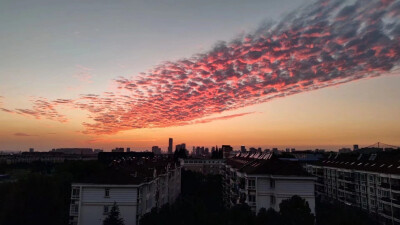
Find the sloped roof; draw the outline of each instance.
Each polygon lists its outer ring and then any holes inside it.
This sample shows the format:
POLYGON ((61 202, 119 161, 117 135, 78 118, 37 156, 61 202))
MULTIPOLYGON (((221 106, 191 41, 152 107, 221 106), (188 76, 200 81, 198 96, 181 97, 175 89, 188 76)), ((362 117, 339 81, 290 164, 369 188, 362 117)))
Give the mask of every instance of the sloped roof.
POLYGON ((118 160, 120 161, 114 160, 109 166, 107 170, 101 173, 97 173, 92 176, 88 176, 78 182, 83 183, 106 184, 138 184, 150 181, 150 180, 154 179, 154 175, 159 176, 159 175, 167 173, 169 167, 169 170, 174 169, 177 165, 173 160, 165 159, 160 159, 152 158, 154 159, 142 158, 130 158, 132 159, 118 160))
POLYGON ((294 161, 282 160, 275 156, 271 154, 265 158, 265 155, 261 155, 255 158, 248 155, 244 157, 236 156, 227 160, 227 164, 247 174, 272 175, 297 176, 309 176, 307 172, 303 168, 300 163, 294 161))
POLYGON ((314 163, 310 163, 313 165, 324 166, 354 170, 366 171, 382 173, 396 174, 400 174, 400 151, 392 151, 390 152, 380 152, 369 154, 354 153, 336 154, 331 154, 328 158, 314 163))

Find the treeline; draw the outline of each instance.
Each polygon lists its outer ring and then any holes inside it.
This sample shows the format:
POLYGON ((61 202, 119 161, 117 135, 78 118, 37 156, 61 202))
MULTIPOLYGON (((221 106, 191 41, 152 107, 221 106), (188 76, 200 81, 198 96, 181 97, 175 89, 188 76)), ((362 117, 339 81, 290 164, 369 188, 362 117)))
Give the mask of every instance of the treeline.
POLYGON ((207 224, 214 225, 291 225, 314 225, 314 214, 313 216, 307 202, 299 197, 295 196, 288 200, 284 201, 280 204, 280 211, 279 213, 272 209, 261 209, 256 216, 246 204, 237 205, 229 209, 224 208, 222 193, 222 181, 220 176, 204 176, 200 174, 188 171, 182 172, 182 194, 178 200, 172 205, 166 205, 160 209, 153 209, 153 211, 143 216, 140 222, 141 225, 175 225, 180 224, 203 225, 207 224))
MULTIPOLYGON (((37 162, 30 164, 25 163, 9 165, 2 164, 0 167, 0 173, 6 173, 13 174, 13 171, 17 171, 24 170, 23 176, 17 177, 16 181, 0 183, 0 224, 9 225, 19 225, 23 224, 36 225, 67 225, 69 220, 69 211, 71 187, 71 182, 82 179, 85 177, 99 175, 107 170, 106 166, 96 161, 71 161, 60 164, 37 162)), ((11 177, 12 181, 16 177, 11 177)))
POLYGON ((317 216, 316 221, 318 225, 374 225, 379 224, 377 218, 370 214, 358 208, 353 207, 344 205, 339 203, 328 203, 322 202, 318 200, 316 206, 316 212, 317 216))
POLYGON ((153 209, 152 212, 143 216, 140 222, 141 225, 183 225, 187 224, 196 225, 204 225, 208 224, 213 225, 311 225, 315 224, 320 225, 370 225, 377 224, 376 220, 367 213, 360 210, 360 209, 340 204, 330 204, 321 202, 317 199, 316 206, 317 217, 312 214, 308 204, 305 200, 295 195, 290 199, 283 201, 279 206, 279 213, 272 209, 267 209, 263 208, 256 214, 252 212, 249 206, 245 204, 235 206, 229 209, 224 208, 222 196, 222 180, 220 176, 203 175, 189 171, 183 171, 182 176, 182 193, 179 199, 173 205, 166 205, 159 209, 153 209))

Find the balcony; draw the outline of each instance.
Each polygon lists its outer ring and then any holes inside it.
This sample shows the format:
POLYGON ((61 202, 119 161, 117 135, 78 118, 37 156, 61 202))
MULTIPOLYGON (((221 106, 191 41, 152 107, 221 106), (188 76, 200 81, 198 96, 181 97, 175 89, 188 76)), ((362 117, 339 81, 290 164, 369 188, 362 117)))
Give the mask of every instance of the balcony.
POLYGON ((382 214, 386 217, 392 218, 390 217, 392 217, 392 213, 388 210, 384 209, 381 211, 381 215, 382 214))
POLYGON ((387 197, 382 197, 381 200, 383 202, 391 204, 391 199, 387 197))
POLYGON ((397 206, 398 209, 400 206, 400 200, 396 199, 392 199, 392 204, 398 205, 397 206))
POLYGON ((396 212, 398 213, 394 213, 393 216, 395 219, 400 220, 400 213, 396 212))
POLYGON ((250 190, 255 190, 256 189, 255 186, 248 186, 247 189, 250 190))
POLYGON ((255 207, 256 206, 256 202, 248 202, 248 205, 252 207, 255 207))
POLYGON ((79 209, 79 205, 72 204, 71 206, 70 204, 70 216, 78 216, 79 209))
POLYGON ((74 199, 75 200, 80 198, 80 196, 78 195, 71 195, 71 199, 74 199))
POLYGON ((344 179, 345 181, 354 182, 354 178, 352 177, 345 177, 344 179))
POLYGON ((394 185, 393 186, 392 184, 391 189, 396 191, 400 191, 400 185, 396 184, 394 185))

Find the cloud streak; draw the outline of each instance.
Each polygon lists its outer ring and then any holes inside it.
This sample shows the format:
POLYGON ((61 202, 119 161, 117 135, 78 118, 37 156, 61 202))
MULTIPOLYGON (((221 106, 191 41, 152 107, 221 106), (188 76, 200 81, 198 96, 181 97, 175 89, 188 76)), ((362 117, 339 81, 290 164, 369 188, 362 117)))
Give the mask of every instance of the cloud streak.
POLYGON ((14 136, 23 137, 27 137, 36 136, 38 135, 32 135, 24 133, 23 133, 17 132, 19 133, 14 133, 14 136))
POLYGON ((251 114, 256 113, 254 112, 246 112, 248 113, 243 113, 235 114, 224 116, 210 118, 195 120, 191 123, 195 124, 202 123, 207 123, 218 120, 226 120, 238 117, 240 117, 251 114))
POLYGON ((133 78, 118 77, 115 81, 119 90, 112 92, 106 92, 100 95, 93 94, 83 95, 76 99, 36 100, 32 109, 18 109, 12 111, 21 114, 30 115, 38 119, 43 118, 66 122, 67 118, 57 112, 57 107, 67 105, 76 109, 88 111, 92 122, 84 122, 85 133, 94 134, 111 134, 125 130, 144 128, 178 126, 196 123, 210 122, 219 119, 227 119, 247 114, 202 119, 212 115, 272 100, 290 95, 390 73, 400 65, 400 1, 388 0, 365 0, 345 1, 321 0, 292 13, 278 23, 265 24, 253 32, 229 42, 218 42, 210 52, 195 55, 189 58, 171 62, 165 62, 148 71, 133 78))

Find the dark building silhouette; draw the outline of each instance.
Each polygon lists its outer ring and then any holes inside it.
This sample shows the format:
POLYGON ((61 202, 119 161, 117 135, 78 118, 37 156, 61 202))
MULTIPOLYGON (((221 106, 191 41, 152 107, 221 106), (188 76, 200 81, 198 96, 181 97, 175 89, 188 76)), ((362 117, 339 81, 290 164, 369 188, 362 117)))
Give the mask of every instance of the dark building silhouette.
POLYGON ((223 158, 229 158, 230 154, 233 150, 233 148, 229 145, 222 145, 222 149, 221 147, 223 154, 223 158))
POLYGON ((169 138, 168 153, 168 154, 172 154, 173 152, 173 138, 169 138))
POLYGON ((160 148, 157 146, 152 146, 152 152, 156 155, 162 154, 161 153, 161 148, 160 148))
POLYGON ((60 148, 56 149, 53 149, 52 152, 57 152, 67 154, 77 154, 86 155, 93 154, 93 150, 90 148, 60 148))
POLYGON ((100 152, 98 155, 98 160, 104 162, 108 163, 115 160, 125 160, 141 158, 152 158, 154 157, 154 153, 152 152, 100 152))
POLYGON ((124 148, 116 148, 111 151, 113 152, 124 152, 124 148))

